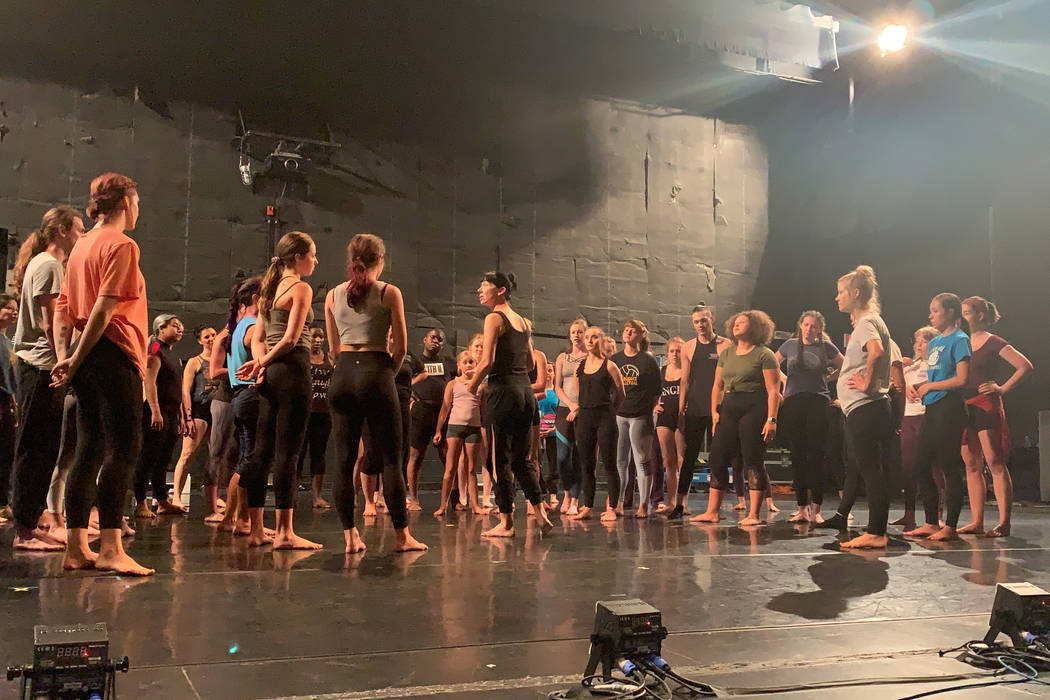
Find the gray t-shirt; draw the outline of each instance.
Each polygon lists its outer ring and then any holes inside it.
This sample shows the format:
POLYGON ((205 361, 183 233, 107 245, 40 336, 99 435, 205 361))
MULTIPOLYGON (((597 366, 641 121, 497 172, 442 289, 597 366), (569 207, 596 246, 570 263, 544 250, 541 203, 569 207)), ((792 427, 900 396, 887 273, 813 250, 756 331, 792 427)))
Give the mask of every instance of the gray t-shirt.
POLYGON ((64 275, 63 265, 52 255, 45 251, 33 257, 26 268, 21 295, 19 312, 14 339, 15 352, 18 357, 35 367, 45 370, 52 370, 57 360, 55 350, 42 329, 43 313, 40 299, 41 295, 58 295, 64 275))
POLYGON ((888 395, 890 383, 889 376, 892 348, 892 343, 888 329, 882 318, 877 313, 870 313, 857 319, 847 345, 837 384, 837 394, 843 411, 847 415, 860 406, 882 399, 888 395), (879 339, 884 351, 874 367, 875 376, 869 394, 850 388, 847 384, 849 376, 866 369, 868 352, 865 346, 873 339, 879 339))
POLYGON ((799 339, 791 338, 783 343, 778 351, 785 363, 787 376, 785 398, 801 393, 811 393, 829 396, 826 378, 829 371, 834 368, 834 362, 841 354, 836 346, 827 340, 821 340, 818 344, 802 346, 802 355, 799 359, 799 339))

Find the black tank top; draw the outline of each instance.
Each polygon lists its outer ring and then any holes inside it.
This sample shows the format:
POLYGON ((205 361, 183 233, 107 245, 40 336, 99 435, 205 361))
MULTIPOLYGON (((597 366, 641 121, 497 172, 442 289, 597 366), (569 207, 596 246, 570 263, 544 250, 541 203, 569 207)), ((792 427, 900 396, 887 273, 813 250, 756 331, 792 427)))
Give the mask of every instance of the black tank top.
POLYGON ((690 367, 689 382, 690 386, 687 396, 687 404, 689 408, 689 415, 696 416, 706 416, 711 414, 711 395, 718 358, 718 336, 710 343, 702 343, 697 339, 690 367))
POLYGON ((680 395, 680 378, 672 381, 666 378, 667 370, 665 366, 662 372, 662 382, 661 399, 663 410, 660 416, 661 423, 665 425, 674 425, 678 422, 680 395))
POLYGON ((585 371, 586 361, 578 364, 576 375, 579 387, 579 397, 578 404, 580 408, 597 408, 611 406, 611 395, 613 380, 604 363, 597 372, 590 374, 585 371))
POLYGON ((506 316, 501 312, 495 312, 500 316, 504 324, 504 332, 497 336, 493 361, 488 375, 490 380, 511 377, 520 377, 527 380, 529 363, 529 333, 527 323, 525 330, 519 331, 513 328, 506 316))

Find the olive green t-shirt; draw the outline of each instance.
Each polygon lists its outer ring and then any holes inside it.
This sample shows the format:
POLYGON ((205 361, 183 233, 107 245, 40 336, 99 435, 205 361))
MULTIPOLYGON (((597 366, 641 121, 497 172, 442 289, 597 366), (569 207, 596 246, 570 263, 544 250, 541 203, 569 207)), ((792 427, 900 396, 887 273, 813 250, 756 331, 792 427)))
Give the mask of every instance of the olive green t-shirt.
POLYGON ((765 384, 763 370, 768 369, 777 369, 778 363, 774 354, 767 346, 757 346, 744 355, 737 355, 735 346, 731 345, 720 354, 717 366, 722 369, 721 376, 726 392, 742 392, 765 391, 765 384))

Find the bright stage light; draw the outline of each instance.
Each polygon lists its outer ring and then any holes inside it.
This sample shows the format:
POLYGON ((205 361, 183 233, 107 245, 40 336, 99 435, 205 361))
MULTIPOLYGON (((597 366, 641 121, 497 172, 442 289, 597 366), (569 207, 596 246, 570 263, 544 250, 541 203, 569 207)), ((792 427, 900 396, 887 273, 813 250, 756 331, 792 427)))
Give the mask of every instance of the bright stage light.
POLYGON ((878 45, 883 56, 889 53, 898 52, 904 48, 908 35, 908 29, 905 25, 889 24, 883 29, 878 38, 878 45))

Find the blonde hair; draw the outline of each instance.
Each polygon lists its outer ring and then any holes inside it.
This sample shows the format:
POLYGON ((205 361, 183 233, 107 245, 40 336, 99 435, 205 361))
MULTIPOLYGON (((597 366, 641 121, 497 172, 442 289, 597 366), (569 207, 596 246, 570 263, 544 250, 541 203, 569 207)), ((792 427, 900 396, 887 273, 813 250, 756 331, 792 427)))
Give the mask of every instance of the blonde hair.
MULTIPOLYGON (((582 325, 585 333, 588 327, 586 319, 582 317, 578 317, 571 322, 568 327, 570 335, 573 329, 573 328, 579 325, 582 325)), ((570 354, 573 350, 573 345, 571 339, 567 337, 568 343, 568 347, 566 352, 570 354)))
POLYGON ((649 333, 645 324, 641 321, 637 319, 629 319, 624 324, 624 331, 628 328, 632 328, 639 333, 641 337, 639 345, 642 352, 648 351, 650 344, 649 333))
POLYGON ((844 284, 848 290, 856 294, 857 299, 863 309, 870 310, 876 313, 880 312, 881 306, 878 290, 878 284, 874 269, 867 265, 859 265, 852 271, 840 277, 838 281, 844 284))
POLYGON ((602 342, 606 337, 605 332, 600 327, 594 326, 588 326, 584 333, 584 337, 593 332, 597 334, 597 341, 594 346, 594 348, 588 351, 596 357, 603 358, 605 357, 602 347, 602 342))

